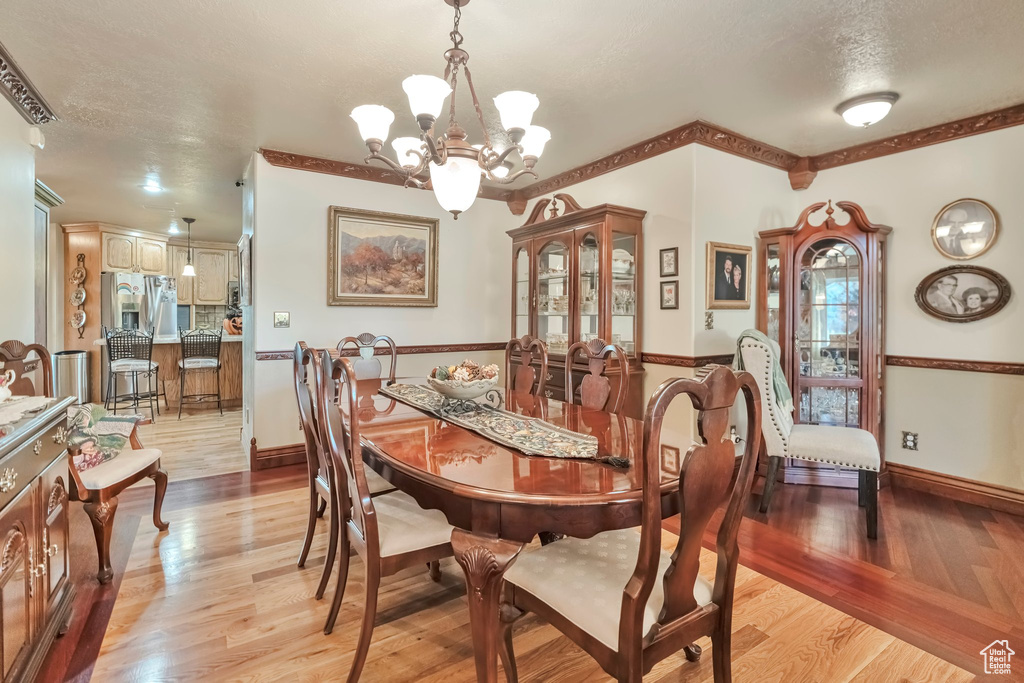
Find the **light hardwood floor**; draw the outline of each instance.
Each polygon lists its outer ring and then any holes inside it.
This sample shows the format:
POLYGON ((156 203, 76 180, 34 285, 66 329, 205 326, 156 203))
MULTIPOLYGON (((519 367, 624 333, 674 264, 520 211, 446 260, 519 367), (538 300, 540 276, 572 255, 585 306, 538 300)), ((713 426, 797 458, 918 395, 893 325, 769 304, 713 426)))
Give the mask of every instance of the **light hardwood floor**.
MULTIPOLYGON (((162 466, 168 473, 169 481, 179 481, 244 471, 249 467, 247 455, 241 444, 242 408, 224 409, 223 417, 217 410, 206 409, 183 412, 181 420, 177 420, 177 410, 165 411, 151 424, 139 427, 140 437, 145 447, 158 448, 163 451, 162 466)), ((146 479, 135 486, 152 486, 152 480, 146 479)))
MULTIPOLYGON (((329 600, 313 600, 326 542, 327 521, 322 520, 305 570, 295 567, 305 516, 306 491, 299 487, 208 502, 198 495, 193 502, 180 499, 165 515, 171 531, 162 535, 145 522, 139 525, 93 674, 93 681, 212 680, 340 680, 346 676, 362 610, 363 574, 361 562, 354 560, 339 625, 331 636, 321 634, 329 600)), ((973 675, 743 566, 739 568, 734 625, 733 675, 736 682, 755 681, 970 681, 973 675)), ((363 681, 473 681, 474 675, 464 583, 458 567, 450 560, 444 562, 442 583, 431 583, 425 570, 411 569, 382 582, 377 624, 363 681)), ((516 630, 515 643, 520 674, 524 681, 575 681, 608 680, 591 659, 548 625, 527 616, 516 630)), ((660 663, 645 681, 712 681, 710 643, 704 640, 705 655, 698 664, 687 663, 681 654, 660 663)), ((704 551, 702 574, 712 577, 715 556, 704 551)), ((664 540, 669 547, 675 538, 666 532, 664 540)))

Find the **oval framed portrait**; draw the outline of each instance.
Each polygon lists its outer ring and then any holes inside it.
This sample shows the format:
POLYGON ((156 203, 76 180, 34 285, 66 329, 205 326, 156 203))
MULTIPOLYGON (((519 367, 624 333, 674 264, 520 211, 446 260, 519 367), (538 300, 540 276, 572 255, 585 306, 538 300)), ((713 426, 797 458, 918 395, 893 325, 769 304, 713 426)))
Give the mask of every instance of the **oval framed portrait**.
POLYGON ((985 202, 975 199, 966 198, 952 202, 941 209, 933 222, 931 234, 934 245, 947 258, 958 260, 967 260, 972 259, 986 252, 994 243, 998 234, 998 218, 993 208, 985 202))
POLYGON ((995 314, 1007 304, 1011 295, 1010 283, 1001 275, 989 269, 976 266, 957 265, 941 269, 930 274, 921 281, 915 292, 915 300, 919 307, 929 315, 948 322, 969 322, 983 319, 995 314))

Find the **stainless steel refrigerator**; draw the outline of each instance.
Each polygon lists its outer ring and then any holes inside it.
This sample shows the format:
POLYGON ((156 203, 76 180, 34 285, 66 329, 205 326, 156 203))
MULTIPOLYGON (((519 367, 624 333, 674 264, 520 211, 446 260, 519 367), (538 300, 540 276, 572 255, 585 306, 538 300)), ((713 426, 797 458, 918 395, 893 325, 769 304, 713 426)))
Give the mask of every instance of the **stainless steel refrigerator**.
MULTIPOLYGON (((177 323, 177 298, 175 278, 134 273, 103 272, 101 276, 101 324, 106 328, 142 329, 153 333, 155 342, 162 340, 176 340, 178 336, 177 323)), ((102 396, 107 396, 108 356, 105 349, 102 354, 102 396)), ((117 393, 125 393, 128 389, 127 382, 121 377, 117 393)))

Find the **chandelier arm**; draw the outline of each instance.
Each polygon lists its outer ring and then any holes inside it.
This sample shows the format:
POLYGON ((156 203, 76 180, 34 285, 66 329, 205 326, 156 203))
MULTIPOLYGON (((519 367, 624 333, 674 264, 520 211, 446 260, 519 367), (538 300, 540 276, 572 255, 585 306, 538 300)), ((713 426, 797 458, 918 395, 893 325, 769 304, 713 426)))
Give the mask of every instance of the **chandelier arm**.
POLYGON ((490 136, 485 125, 479 101, 476 93, 471 74, 467 63, 464 68, 467 84, 470 91, 472 100, 483 136, 484 140, 484 148, 492 148, 490 136))
POLYGON ((522 155, 523 149, 521 145, 516 144, 510 146, 497 155, 493 162, 488 165, 493 168, 505 161, 508 156, 513 152, 518 152, 522 155))
POLYGON ((499 178, 491 174, 490 170, 485 170, 487 179, 498 184, 504 185, 509 184, 526 175, 529 175, 535 178, 539 178, 538 174, 531 169, 522 169, 503 178, 499 178))
MULTIPOLYGON (((421 139, 427 147, 427 156, 429 160, 438 165, 442 165, 445 163, 447 156, 442 137, 437 139, 437 143, 429 133, 422 134, 421 139)), ((426 162, 425 160, 422 167, 426 168, 426 162)))
POLYGON ((372 161, 377 161, 385 164, 394 172, 404 178, 414 175, 425 166, 421 154, 421 160, 417 167, 409 168, 403 166, 392 160, 388 157, 378 152, 373 152, 365 158, 363 162, 368 163, 372 161))

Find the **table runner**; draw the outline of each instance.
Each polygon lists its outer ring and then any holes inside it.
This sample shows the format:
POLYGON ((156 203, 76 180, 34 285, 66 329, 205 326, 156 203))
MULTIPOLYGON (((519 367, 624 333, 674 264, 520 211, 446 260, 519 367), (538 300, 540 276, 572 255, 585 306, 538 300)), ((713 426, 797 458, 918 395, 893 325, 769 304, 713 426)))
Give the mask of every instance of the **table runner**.
POLYGON ((527 454, 567 459, 588 459, 620 467, 629 467, 628 458, 598 455, 598 441, 595 436, 581 434, 546 422, 482 404, 478 410, 457 414, 441 413, 443 396, 429 387, 421 385, 396 383, 381 386, 380 393, 395 399, 477 433, 489 439, 527 454))

